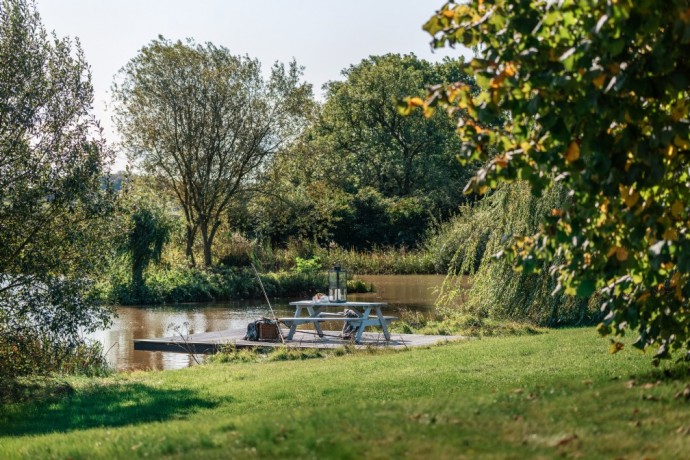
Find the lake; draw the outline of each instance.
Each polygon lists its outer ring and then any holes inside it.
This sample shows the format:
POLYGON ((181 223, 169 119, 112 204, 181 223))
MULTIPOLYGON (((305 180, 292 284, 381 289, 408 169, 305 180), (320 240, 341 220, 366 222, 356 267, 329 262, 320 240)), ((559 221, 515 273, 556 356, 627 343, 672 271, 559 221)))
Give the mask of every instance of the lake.
MULTIPOLYGON (((220 331, 230 329, 244 329, 250 321, 271 315, 265 300, 257 299, 246 301, 227 301, 223 302, 145 306, 124 306, 117 309, 118 316, 110 329, 90 335, 102 343, 109 363, 116 370, 178 369, 194 364, 193 357, 183 353, 172 353, 137 351, 133 350, 133 339, 162 337, 176 335, 173 327, 178 327, 182 332, 195 333, 220 331)), ((445 277, 440 275, 363 275, 357 277, 375 285, 376 292, 364 294, 349 294, 347 299, 363 301, 379 301, 388 303, 387 313, 394 313, 400 308, 429 312, 433 309, 437 291, 445 277)), ((295 310, 288 305, 289 301, 302 299, 271 299, 276 316, 292 316, 295 310)))

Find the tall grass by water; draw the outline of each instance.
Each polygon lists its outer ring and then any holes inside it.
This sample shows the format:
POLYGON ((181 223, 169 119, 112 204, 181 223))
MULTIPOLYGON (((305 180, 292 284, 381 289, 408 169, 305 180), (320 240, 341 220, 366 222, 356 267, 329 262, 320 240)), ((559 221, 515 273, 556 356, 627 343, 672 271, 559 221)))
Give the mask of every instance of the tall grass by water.
POLYGON ((434 259, 438 255, 424 248, 415 249, 387 247, 380 247, 367 251, 359 251, 334 245, 325 247, 309 240, 292 240, 284 247, 273 247, 254 241, 250 241, 235 235, 222 249, 223 256, 219 259, 222 264, 233 266, 241 266, 255 263, 260 270, 266 272, 288 271, 295 268, 297 259, 316 259, 324 270, 338 264, 357 274, 438 274, 447 272, 447 265, 434 259))

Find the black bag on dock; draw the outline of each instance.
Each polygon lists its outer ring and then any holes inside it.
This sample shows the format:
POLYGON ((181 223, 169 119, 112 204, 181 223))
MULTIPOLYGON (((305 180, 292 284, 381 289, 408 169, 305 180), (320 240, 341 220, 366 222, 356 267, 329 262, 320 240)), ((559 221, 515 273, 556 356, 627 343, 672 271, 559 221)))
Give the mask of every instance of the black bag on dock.
POLYGON ((278 326, 276 322, 266 318, 262 318, 262 319, 254 321, 248 324, 246 334, 243 340, 254 341, 276 341, 279 337, 278 326))

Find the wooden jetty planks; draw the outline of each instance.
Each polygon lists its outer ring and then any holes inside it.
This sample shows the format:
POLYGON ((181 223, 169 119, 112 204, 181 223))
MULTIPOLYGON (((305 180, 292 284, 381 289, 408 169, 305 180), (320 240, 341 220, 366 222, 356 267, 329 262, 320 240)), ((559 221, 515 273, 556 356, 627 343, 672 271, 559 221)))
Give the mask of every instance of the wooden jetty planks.
MULTIPOLYGON (((214 353, 224 345, 233 344, 238 348, 275 347, 283 346, 280 342, 248 341, 243 339, 246 332, 243 328, 223 331, 191 334, 184 337, 179 336, 148 339, 134 339, 134 350, 191 353, 214 353)), ((375 346, 391 348, 401 348, 427 346, 446 341, 464 340, 466 337, 454 336, 402 334, 392 333, 390 342, 386 342, 382 333, 378 332, 363 332, 362 344, 355 344, 350 340, 339 338, 339 331, 326 331, 323 338, 319 337, 311 331, 302 331, 298 330, 292 340, 286 342, 285 346, 297 348, 313 348, 324 349, 335 348, 350 344, 359 349, 375 346)), ((288 331, 282 328, 285 337, 288 331)))

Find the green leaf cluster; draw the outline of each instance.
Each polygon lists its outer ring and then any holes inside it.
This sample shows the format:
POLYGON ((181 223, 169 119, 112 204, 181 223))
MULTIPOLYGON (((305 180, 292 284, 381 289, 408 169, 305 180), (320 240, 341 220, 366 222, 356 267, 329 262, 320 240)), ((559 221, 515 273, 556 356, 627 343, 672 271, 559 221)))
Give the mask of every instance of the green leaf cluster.
POLYGON ((464 4, 447 3, 424 27, 432 34, 434 46, 463 45, 479 50, 478 56, 466 64, 465 71, 475 77, 483 91, 473 95, 464 84, 451 84, 434 90, 424 103, 465 115, 458 129, 462 145, 459 151, 463 161, 482 160, 486 164, 470 182, 467 189, 485 192, 502 181, 525 180, 536 196, 559 186, 568 192, 568 203, 543 214, 539 230, 516 241, 510 255, 520 268, 535 269, 534 259, 557 260, 558 288, 583 297, 597 292, 602 296, 605 315, 600 331, 621 334, 630 329, 639 331, 636 347, 656 346, 658 358, 668 357, 671 350, 690 346, 690 236, 689 232, 690 188, 690 3, 686 0, 653 1, 645 0, 536 2, 529 0, 474 0, 464 4), (505 115, 503 126, 495 122, 505 115))
POLYGON ((0 5, 0 336, 1 358, 10 360, 0 366, 2 376, 31 371, 47 372, 42 363, 50 361, 57 363, 77 352, 84 333, 108 325, 111 310, 100 305, 93 293, 94 279, 104 267, 110 255, 108 219, 114 206, 114 195, 105 180, 112 154, 100 135, 100 129, 91 112, 93 99, 90 71, 79 45, 67 38, 49 37, 42 25, 34 4, 31 0, 1 0, 0 5), (12 359, 15 353, 24 354, 22 359, 12 359))

